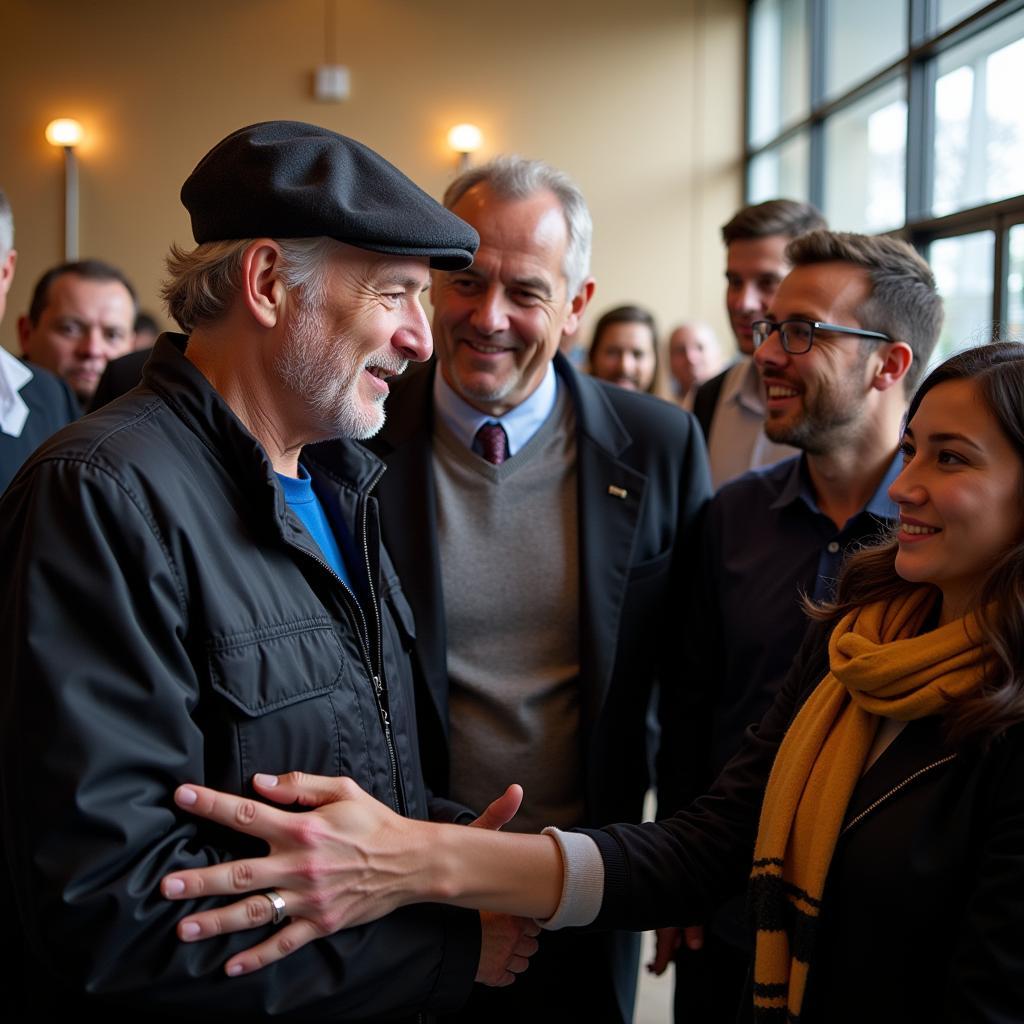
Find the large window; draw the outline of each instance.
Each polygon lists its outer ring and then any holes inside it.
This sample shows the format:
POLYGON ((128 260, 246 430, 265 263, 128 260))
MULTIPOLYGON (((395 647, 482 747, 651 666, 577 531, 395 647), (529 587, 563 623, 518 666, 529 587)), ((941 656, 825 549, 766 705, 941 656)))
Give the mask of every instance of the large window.
POLYGON ((947 317, 937 356, 989 337, 995 323, 1005 335, 1021 337, 1024 330, 1024 0, 751 0, 748 27, 747 195, 749 203, 780 196, 810 200, 822 209, 836 230, 900 233, 917 245, 931 263, 946 304, 947 317))

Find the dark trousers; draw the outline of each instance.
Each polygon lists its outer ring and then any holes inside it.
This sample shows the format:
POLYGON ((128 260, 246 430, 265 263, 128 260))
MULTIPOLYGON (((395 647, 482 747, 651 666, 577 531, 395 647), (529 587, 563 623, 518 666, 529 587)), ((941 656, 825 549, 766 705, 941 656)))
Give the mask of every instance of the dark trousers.
POLYGON ((491 988, 475 984, 469 1002, 459 1013, 438 1018, 446 1024, 563 1024, 570 1021, 584 1021, 596 1024, 631 1024, 636 992, 640 937, 638 932, 583 932, 570 929, 565 931, 540 933, 540 949, 531 959, 529 969, 509 987, 491 988))
POLYGON ((675 961, 676 978, 674 1000, 675 1024, 736 1024, 743 999, 749 996, 748 980, 751 967, 751 953, 724 941, 706 927, 703 949, 696 951, 680 948, 675 961))

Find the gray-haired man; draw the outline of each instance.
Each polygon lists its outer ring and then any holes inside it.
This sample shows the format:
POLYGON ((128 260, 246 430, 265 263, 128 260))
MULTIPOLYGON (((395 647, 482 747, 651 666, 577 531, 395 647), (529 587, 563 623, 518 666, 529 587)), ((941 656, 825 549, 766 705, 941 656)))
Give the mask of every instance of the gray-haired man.
POLYGON ((252 798, 261 773, 291 770, 350 776, 405 815, 455 813, 426 795, 419 764, 407 639, 414 629, 379 534, 374 486, 381 462, 353 441, 381 428, 389 377, 431 354, 430 334, 420 300, 432 267, 458 270, 470 264, 478 236, 370 149, 330 131, 294 122, 270 122, 233 132, 205 157, 182 188, 198 248, 171 252, 165 298, 185 335, 161 335, 138 389, 66 430, 36 453, 0 503, 0 555, 6 576, 0 602, 0 677, 3 681, 2 812, 10 874, 9 909, 17 908, 28 953, 18 1020, 96 1016, 108 1021, 193 1021, 205 1019, 387 1019, 460 1006, 475 980, 507 985, 535 947, 533 924, 437 907, 398 912, 376 924, 327 935, 311 929, 300 891, 266 886, 242 914, 245 935, 203 933, 203 922, 224 903, 207 893, 172 904, 157 889, 162 874, 212 864, 239 882, 236 860, 259 849, 250 838, 185 817, 171 799, 176 786, 193 781, 252 798), (250 972, 239 953, 255 943, 296 952, 284 969, 250 972))

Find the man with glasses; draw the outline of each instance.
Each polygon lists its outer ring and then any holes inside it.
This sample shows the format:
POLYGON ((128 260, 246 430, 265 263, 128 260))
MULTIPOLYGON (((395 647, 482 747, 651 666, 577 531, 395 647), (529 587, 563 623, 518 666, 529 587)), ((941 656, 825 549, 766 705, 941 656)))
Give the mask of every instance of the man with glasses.
MULTIPOLYGON (((898 515, 886 492, 900 465, 896 452, 905 406, 938 338, 943 310, 930 269, 908 244, 894 239, 815 230, 789 243, 785 256, 793 268, 780 285, 764 318, 753 323, 754 360, 766 388, 765 434, 774 442, 795 446, 801 454, 772 466, 752 470, 724 486, 710 503, 704 527, 700 589, 690 616, 709 703, 707 780, 712 780, 735 752, 747 726, 758 721, 773 700, 806 628, 801 598, 828 599, 845 553, 869 540, 898 515)), ((677 964, 676 1021, 734 1021, 749 962, 750 935, 741 893, 704 930, 704 948, 682 951, 677 964)), ((660 936, 660 967, 676 935, 660 936)))

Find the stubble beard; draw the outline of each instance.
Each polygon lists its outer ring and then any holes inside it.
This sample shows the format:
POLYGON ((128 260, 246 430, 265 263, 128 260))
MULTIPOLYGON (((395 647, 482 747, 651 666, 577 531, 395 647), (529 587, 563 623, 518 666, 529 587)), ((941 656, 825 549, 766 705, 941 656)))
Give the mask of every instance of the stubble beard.
POLYGON ((803 393, 804 407, 795 419, 765 420, 764 431, 768 439, 776 443, 788 445, 813 455, 826 455, 849 443, 856 434, 864 415, 864 397, 857 390, 866 362, 865 358, 845 376, 836 380, 835 386, 827 390, 819 387, 811 394, 803 393))
POLYGON ((498 381, 490 388, 470 385, 460 370, 456 360, 452 360, 448 366, 450 382, 457 393, 471 403, 484 404, 492 404, 502 402, 515 388, 519 382, 518 373, 512 372, 498 381))
MULTIPOLYGON (((301 400, 318 423, 325 436, 365 440, 378 433, 385 423, 384 395, 363 398, 358 391, 367 360, 358 353, 357 346, 342 335, 327 336, 321 303, 302 301, 290 325, 286 344, 275 360, 275 369, 281 382, 301 400)), ((405 363, 395 367, 395 376, 404 371, 405 363)))

